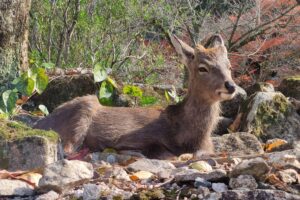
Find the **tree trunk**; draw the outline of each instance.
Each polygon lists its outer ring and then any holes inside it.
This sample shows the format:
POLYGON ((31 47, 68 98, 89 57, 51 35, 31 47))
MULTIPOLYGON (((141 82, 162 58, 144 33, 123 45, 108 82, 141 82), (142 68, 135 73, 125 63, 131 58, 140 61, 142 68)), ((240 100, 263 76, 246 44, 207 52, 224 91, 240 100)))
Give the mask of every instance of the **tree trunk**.
POLYGON ((29 12, 30 8, 31 0, 5 0, 0 2, 0 91, 9 86, 10 82, 16 77, 19 70, 25 71, 24 70, 28 69, 28 30, 29 12))

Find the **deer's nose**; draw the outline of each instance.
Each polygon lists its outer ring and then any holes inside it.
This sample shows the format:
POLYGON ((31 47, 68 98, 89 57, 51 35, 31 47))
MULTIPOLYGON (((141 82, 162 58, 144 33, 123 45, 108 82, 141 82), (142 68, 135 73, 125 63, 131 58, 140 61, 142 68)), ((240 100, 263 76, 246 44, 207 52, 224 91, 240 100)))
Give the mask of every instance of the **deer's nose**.
POLYGON ((236 89, 235 90, 235 85, 232 83, 228 81, 225 82, 225 88, 229 91, 227 92, 231 94, 234 93, 236 89))

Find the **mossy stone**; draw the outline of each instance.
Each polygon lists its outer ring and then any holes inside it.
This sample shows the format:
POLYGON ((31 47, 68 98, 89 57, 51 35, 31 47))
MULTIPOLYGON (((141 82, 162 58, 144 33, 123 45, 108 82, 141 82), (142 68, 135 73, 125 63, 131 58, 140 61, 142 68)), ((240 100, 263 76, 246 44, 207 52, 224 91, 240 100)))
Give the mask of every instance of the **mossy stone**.
POLYGON ((243 131, 252 133, 264 142, 269 139, 278 138, 284 139, 292 143, 300 138, 300 117, 294 108, 288 100, 282 93, 278 92, 259 92, 250 96, 246 103, 242 107, 241 111, 243 114, 241 125, 241 130, 243 131))
POLYGON ((0 128, 1 126, 0 133, 0 140, 11 141, 20 140, 24 138, 24 137, 35 136, 41 136, 47 138, 49 141, 56 142, 58 141, 59 137, 57 133, 53 131, 47 131, 35 129, 33 129, 20 122, 10 121, 0 118, 0 128))
POLYGON ((295 98, 299 100, 300 100, 300 75, 295 76, 289 77, 288 77, 284 79, 283 80, 277 89, 281 92, 286 96, 295 98))

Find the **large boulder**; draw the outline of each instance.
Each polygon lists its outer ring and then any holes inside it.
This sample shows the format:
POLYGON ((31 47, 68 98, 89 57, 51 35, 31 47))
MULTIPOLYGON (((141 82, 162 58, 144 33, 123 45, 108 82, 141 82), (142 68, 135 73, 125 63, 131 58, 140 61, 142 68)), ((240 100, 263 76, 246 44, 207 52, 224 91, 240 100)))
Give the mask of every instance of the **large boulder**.
POLYGON ((21 123, 0 119, 0 168, 14 171, 15 170, 28 170, 38 168, 54 162, 58 160, 58 136, 56 132, 50 131, 45 131, 32 129, 21 123))
POLYGON ((288 97, 292 97, 296 99, 300 100, 300 75, 296 76, 290 77, 283 79, 283 80, 280 84, 278 88, 278 90, 284 94, 284 95, 288 97))
POLYGON ((243 107, 241 111, 243 114, 241 125, 241 130, 246 132, 250 132, 265 142, 269 139, 278 138, 287 140, 289 142, 297 141, 300 137, 300 117, 297 113, 295 109, 288 100, 282 93, 278 92, 258 92, 250 97, 247 101, 243 107))
MULTIPOLYGON (((97 87, 94 81, 92 74, 87 74, 85 75, 62 76, 61 76, 54 79, 50 81, 47 87, 44 92, 40 95, 34 95, 31 99, 37 107, 40 104, 44 104, 51 113, 55 108, 61 104, 70 100, 76 97, 91 94, 96 94, 97 87)), ((28 109, 25 105, 24 109, 28 109)))
POLYGON ((257 138, 253 135, 248 133, 238 132, 237 133, 233 133, 227 134, 217 137, 213 137, 212 139, 214 144, 216 154, 217 153, 219 153, 226 152, 230 154, 239 155, 256 154, 260 154, 264 152, 261 144, 257 138))

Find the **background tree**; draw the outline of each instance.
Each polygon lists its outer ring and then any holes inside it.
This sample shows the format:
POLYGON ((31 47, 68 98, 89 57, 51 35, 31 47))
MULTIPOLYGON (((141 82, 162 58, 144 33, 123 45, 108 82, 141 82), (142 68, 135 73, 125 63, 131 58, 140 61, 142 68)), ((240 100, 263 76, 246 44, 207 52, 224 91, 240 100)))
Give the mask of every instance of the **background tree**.
POLYGON ((27 49, 28 45, 28 22, 29 18, 28 14, 30 8, 31 0, 7 0, 0 2, 0 91, 9 86, 10 82, 15 78, 19 70, 26 70, 28 67, 27 49))

